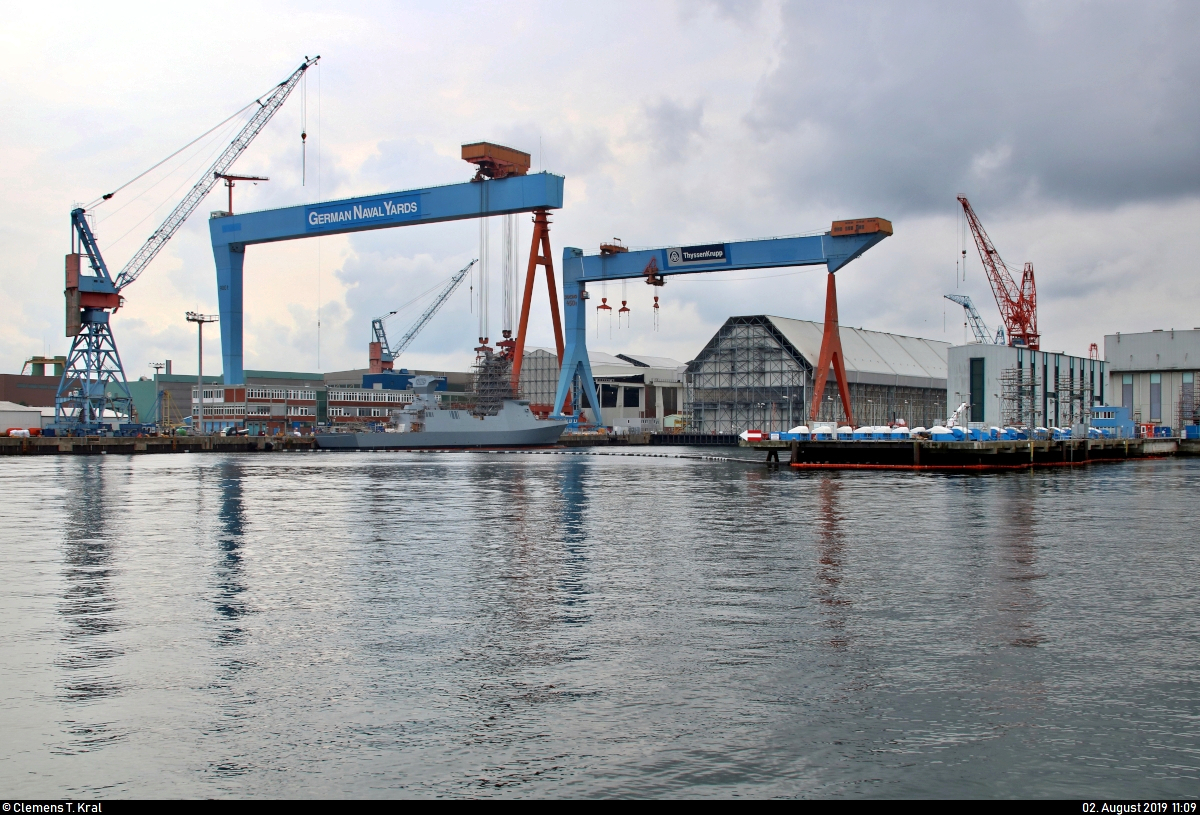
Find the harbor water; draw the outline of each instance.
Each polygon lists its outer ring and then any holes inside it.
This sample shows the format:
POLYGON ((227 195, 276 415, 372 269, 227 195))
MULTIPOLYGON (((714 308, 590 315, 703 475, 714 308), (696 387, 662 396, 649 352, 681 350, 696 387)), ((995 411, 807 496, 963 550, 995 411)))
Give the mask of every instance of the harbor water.
POLYGON ((654 456, 571 453, 342 453, 55 456, 5 459, 0 467, 0 788, 10 797, 490 796, 1183 797, 1200 791, 1200 562, 1195 505, 1200 461, 1183 459, 993 474, 796 471, 754 463, 684 458, 673 448, 654 456))

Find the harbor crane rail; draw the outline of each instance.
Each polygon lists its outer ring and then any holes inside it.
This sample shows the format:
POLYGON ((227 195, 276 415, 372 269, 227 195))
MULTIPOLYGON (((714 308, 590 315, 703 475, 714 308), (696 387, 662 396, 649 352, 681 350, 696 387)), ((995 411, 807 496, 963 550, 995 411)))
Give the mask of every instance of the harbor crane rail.
POLYGON ((385 320, 397 312, 393 312, 372 320, 372 341, 369 346, 370 373, 374 374, 393 369, 394 362, 457 289, 471 268, 477 263, 479 259, 473 259, 464 267, 453 275, 451 279, 431 304, 393 348, 389 345, 384 324, 385 320))
MULTIPOLYGON (((80 206, 71 211, 72 237, 71 253, 66 256, 66 336, 74 338, 56 395, 55 426, 67 432, 84 432, 100 428, 107 413, 132 420, 132 399, 109 319, 123 305, 122 291, 134 283, 282 106, 310 67, 319 62, 320 56, 306 59, 292 74, 256 103, 259 107, 226 148, 115 277, 111 275, 88 222, 86 209, 80 206), (86 255, 91 274, 81 268, 81 255, 86 255), (110 384, 117 393, 109 394, 110 384)), ((109 201, 116 193, 108 193, 99 200, 109 201)))
POLYGON ((631 251, 603 252, 585 256, 581 248, 564 248, 562 275, 563 282, 566 350, 561 365, 552 416, 563 419, 563 408, 577 380, 588 403, 598 416, 599 404, 586 348, 587 283, 640 278, 650 285, 660 286, 672 275, 825 264, 828 273, 825 317, 820 357, 814 372, 814 390, 811 415, 815 420, 822 400, 829 370, 832 365, 847 421, 853 422, 838 323, 834 273, 893 233, 892 223, 882 218, 836 221, 828 232, 822 234, 631 251))

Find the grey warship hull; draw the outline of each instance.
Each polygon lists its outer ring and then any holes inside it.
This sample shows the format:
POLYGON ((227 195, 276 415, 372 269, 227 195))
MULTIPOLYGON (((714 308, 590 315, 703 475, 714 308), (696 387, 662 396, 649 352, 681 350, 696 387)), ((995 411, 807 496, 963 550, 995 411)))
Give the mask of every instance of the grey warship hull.
POLYGON ((566 422, 539 420, 531 413, 525 402, 507 402, 497 415, 478 417, 461 410, 426 410, 413 422, 403 424, 388 432, 319 433, 315 437, 318 448, 349 450, 359 449, 384 450, 500 448, 539 447, 554 445, 566 427, 566 422))

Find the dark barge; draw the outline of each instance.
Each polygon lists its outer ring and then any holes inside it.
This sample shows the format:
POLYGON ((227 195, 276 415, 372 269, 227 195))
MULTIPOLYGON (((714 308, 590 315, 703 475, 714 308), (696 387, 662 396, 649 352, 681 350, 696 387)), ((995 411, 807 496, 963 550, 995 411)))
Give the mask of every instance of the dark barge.
POLYGON ((963 471, 1028 469, 1035 467, 1073 466, 1138 459, 1200 454, 1200 444, 1192 439, 1125 439, 961 441, 951 442, 920 440, 741 441, 740 446, 765 451, 767 462, 786 463, 797 469, 886 469, 963 471))

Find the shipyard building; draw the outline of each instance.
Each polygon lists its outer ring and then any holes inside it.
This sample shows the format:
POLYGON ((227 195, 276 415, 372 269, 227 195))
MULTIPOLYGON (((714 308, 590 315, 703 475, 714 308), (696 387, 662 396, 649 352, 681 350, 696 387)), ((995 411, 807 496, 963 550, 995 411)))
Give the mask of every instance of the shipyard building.
MULTIPOLYGON (((588 357, 600 402, 600 424, 609 427, 627 427, 653 432, 681 425, 685 391, 684 375, 687 367, 685 363, 670 358, 633 354, 611 354, 589 350, 588 357)), ((552 408, 559 375, 559 366, 556 351, 546 348, 528 348, 524 353, 520 377, 519 397, 530 402, 532 411, 540 415, 548 415, 552 408)))
POLYGON ((1104 351, 1113 403, 1128 408, 1135 423, 1168 426, 1179 431, 1183 428, 1200 424, 1200 405, 1196 398, 1195 383, 1200 367, 1200 328, 1188 330, 1158 330, 1144 333, 1128 334, 1119 333, 1105 336, 1104 351))
MULTIPOLYGON (((728 434, 751 428, 779 432, 806 422, 810 412, 815 367, 819 359, 824 324, 765 315, 730 317, 686 368, 686 410, 688 432, 728 434)), ((840 334, 854 420, 861 425, 883 425, 903 419, 911 426, 931 426, 945 419, 948 343, 840 326, 840 334)), ((844 417, 833 374, 827 380, 818 420, 837 421, 844 417)))
POLYGON ((1101 360, 1074 356, 1059 352, 1034 350, 1017 346, 971 343, 950 348, 948 359, 948 383, 944 414, 950 417, 964 402, 968 406, 961 421, 1000 427, 1073 427, 1090 423, 1094 407, 1108 404, 1109 390, 1106 386, 1107 364, 1101 360))

